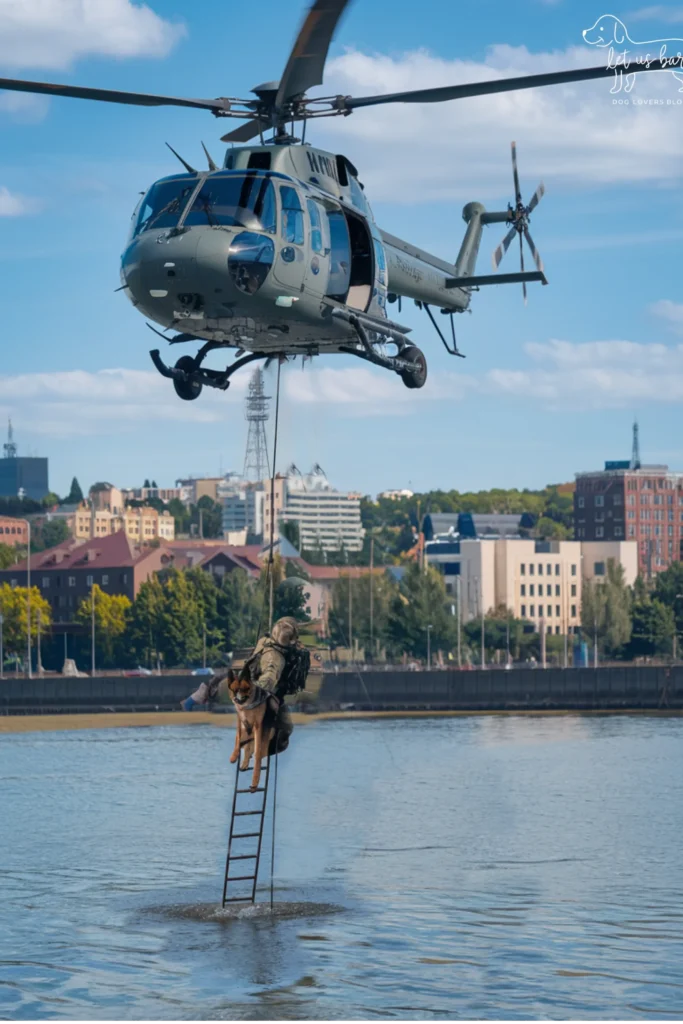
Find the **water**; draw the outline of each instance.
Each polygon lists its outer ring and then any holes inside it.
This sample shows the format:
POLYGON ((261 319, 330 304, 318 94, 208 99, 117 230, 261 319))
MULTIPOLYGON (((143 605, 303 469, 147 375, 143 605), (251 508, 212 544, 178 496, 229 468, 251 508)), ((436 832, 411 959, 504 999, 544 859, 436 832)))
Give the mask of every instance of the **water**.
MULTIPOLYGON (((210 919, 220 894, 232 776, 226 767, 233 740, 230 731, 206 726, 0 736, 0 1018, 196 1019, 467 1018, 677 1018, 683 1011, 683 718, 517 717, 326 722, 300 727, 280 764, 275 899, 282 912, 271 916, 266 905, 220 921, 210 919)), ((262 865, 265 903, 271 868, 266 855, 262 865)))

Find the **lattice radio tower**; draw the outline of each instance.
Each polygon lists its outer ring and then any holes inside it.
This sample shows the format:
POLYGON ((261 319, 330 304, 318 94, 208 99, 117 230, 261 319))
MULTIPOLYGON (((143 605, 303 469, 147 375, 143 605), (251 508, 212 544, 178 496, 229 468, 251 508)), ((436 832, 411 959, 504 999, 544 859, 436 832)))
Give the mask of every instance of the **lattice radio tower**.
POLYGON ((251 377, 247 396, 245 417, 249 425, 243 473, 243 480, 261 481, 270 476, 270 469, 266 438, 265 425, 269 418, 269 406, 270 396, 264 395, 264 381, 262 369, 256 369, 251 377))

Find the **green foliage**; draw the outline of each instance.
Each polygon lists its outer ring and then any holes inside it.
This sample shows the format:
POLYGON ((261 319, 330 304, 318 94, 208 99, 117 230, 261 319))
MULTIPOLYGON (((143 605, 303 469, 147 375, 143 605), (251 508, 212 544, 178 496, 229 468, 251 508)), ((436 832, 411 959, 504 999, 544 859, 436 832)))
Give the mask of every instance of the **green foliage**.
MULTIPOLYGON (((236 569, 223 576, 218 596, 218 612, 225 635, 226 652, 256 644, 259 623, 263 607, 263 592, 243 569, 236 569)), ((267 606, 264 613, 267 617, 267 606)))
MULTIPOLYGON (((46 522, 42 524, 37 532, 37 539, 41 544, 43 549, 48 549, 56 546, 69 539, 70 535, 69 527, 64 519, 54 519, 46 522)), ((33 542, 31 547, 35 550, 41 550, 34 546, 33 542)))
POLYGON ((613 559, 609 559, 606 566, 606 574, 603 581, 596 579, 588 581, 584 584, 582 594, 582 629, 584 636, 590 640, 597 636, 599 649, 608 656, 617 657, 622 653, 631 636, 631 594, 625 583, 623 566, 613 559))
POLYGON ((186 573, 171 568, 163 584, 164 597, 159 616, 159 635, 163 640, 162 650, 164 662, 167 667, 188 666, 199 663, 203 648, 203 625, 201 608, 197 600, 196 592, 186 573))
POLYGON ((68 495, 64 500, 64 504, 78 504, 84 500, 84 495, 76 477, 74 477, 72 481, 70 491, 68 495))
POLYGON ((664 656, 672 654, 675 623, 673 609, 659 600, 646 598, 637 602, 633 607, 632 634, 627 654, 630 658, 664 656))
POLYGON ((280 534, 299 551, 300 549, 300 532, 298 522, 294 521, 286 521, 280 524, 280 534))
MULTIPOLYGON (((26 649, 28 616, 27 599, 28 593, 25 587, 12 587, 6 583, 0 585, 0 613, 3 617, 3 640, 5 652, 22 655, 26 649)), ((30 595, 31 603, 31 617, 32 647, 37 643, 38 624, 43 635, 49 631, 51 624, 51 609, 48 601, 43 598, 38 588, 32 586, 30 595)))
POLYGON ((91 486, 89 492, 91 495, 99 493, 103 491, 111 489, 113 485, 105 481, 98 481, 91 486))
POLYGON ((58 495, 53 492, 49 492, 46 496, 41 499, 41 505, 45 508, 49 509, 59 505, 61 501, 58 495))
POLYGON ((353 638, 366 653, 366 657, 376 657, 380 650, 392 645, 393 637, 390 631, 392 612, 398 593, 398 585, 387 573, 370 577, 368 573, 361 576, 342 576, 334 583, 329 619, 330 632, 333 643, 344 647, 348 646, 350 617, 353 638), (371 589, 372 589, 373 629, 370 628, 370 618, 371 589), (349 591, 352 600, 349 607, 349 591))
MULTIPOLYGON (((550 485, 541 491, 494 489, 480 492, 434 491, 398 499, 379 498, 376 502, 366 496, 361 502, 361 518, 366 531, 373 530, 376 538, 387 550, 390 560, 395 562, 414 546, 416 532, 426 513, 446 513, 515 514, 530 513, 537 521, 536 535, 556 539, 565 539, 573 536, 573 496, 559 493, 557 485, 550 485)), ((368 564, 369 549, 367 543, 357 564, 368 564)))
POLYGON ((130 662, 134 664, 140 663, 150 667, 156 664, 163 647, 161 611, 164 603, 164 593, 163 588, 157 576, 153 576, 151 579, 142 583, 129 615, 126 643, 130 662))
POLYGON ((18 559, 18 553, 16 548, 5 543, 0 543, 0 571, 8 568, 15 564, 18 559))
POLYGON ((222 505, 206 495, 199 498, 196 506, 191 506, 192 521, 199 527, 200 523, 200 510, 201 512, 201 529, 198 534, 207 539, 219 538, 223 535, 222 518, 222 505))
POLYGON ((127 628, 131 605, 130 600, 124 595, 115 595, 104 592, 98 585, 94 585, 91 597, 84 598, 80 603, 75 616, 75 620, 90 630, 92 622, 93 600, 94 602, 96 665, 100 667, 115 667, 121 663, 123 655, 121 648, 121 641, 127 628))
POLYGON ((202 531, 204 539, 212 539, 219 538, 223 535, 222 522, 222 505, 205 495, 200 498, 197 504, 186 507, 178 498, 173 498, 166 505, 158 499, 150 499, 148 503, 162 510, 167 509, 174 518, 176 536, 185 536, 195 533, 199 536, 199 512, 202 511, 202 531))
POLYGON ((451 601, 447 598, 443 576, 438 570, 430 566, 423 570, 414 562, 408 569, 392 600, 388 626, 389 646, 392 651, 409 653, 423 659, 427 653, 427 626, 431 625, 431 649, 434 654, 439 649, 450 652, 457 641, 456 617, 451 613, 451 601))

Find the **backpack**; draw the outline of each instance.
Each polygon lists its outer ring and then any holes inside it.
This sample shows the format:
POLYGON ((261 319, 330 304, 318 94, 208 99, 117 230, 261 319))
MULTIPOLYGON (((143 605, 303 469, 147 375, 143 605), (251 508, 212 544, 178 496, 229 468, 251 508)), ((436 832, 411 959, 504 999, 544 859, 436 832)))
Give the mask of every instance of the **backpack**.
POLYGON ((310 668, 310 651, 298 641, 294 644, 285 646, 275 645, 285 658, 285 665, 275 691, 277 696, 282 697, 295 694, 305 688, 307 678, 310 668))

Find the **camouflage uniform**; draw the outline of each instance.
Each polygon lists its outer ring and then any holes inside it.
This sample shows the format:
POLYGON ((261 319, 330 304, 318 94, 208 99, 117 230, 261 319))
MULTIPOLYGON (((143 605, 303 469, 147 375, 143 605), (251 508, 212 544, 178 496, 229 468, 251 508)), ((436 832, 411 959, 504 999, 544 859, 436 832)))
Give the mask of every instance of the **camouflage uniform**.
MULTIPOLYGON (((258 642, 254 650, 251 663, 253 680, 260 686, 277 694, 277 685, 285 665, 285 658, 280 649, 296 642, 298 638, 298 628, 295 619, 285 616, 274 624, 271 634, 263 636, 258 642)), ((232 700, 226 677, 208 683, 202 682, 196 691, 181 704, 185 710, 190 710, 196 705, 201 705, 211 701, 219 703, 228 703, 232 700)), ((288 744, 293 727, 290 713, 282 698, 277 723, 278 737, 278 750, 284 750, 288 744)))

